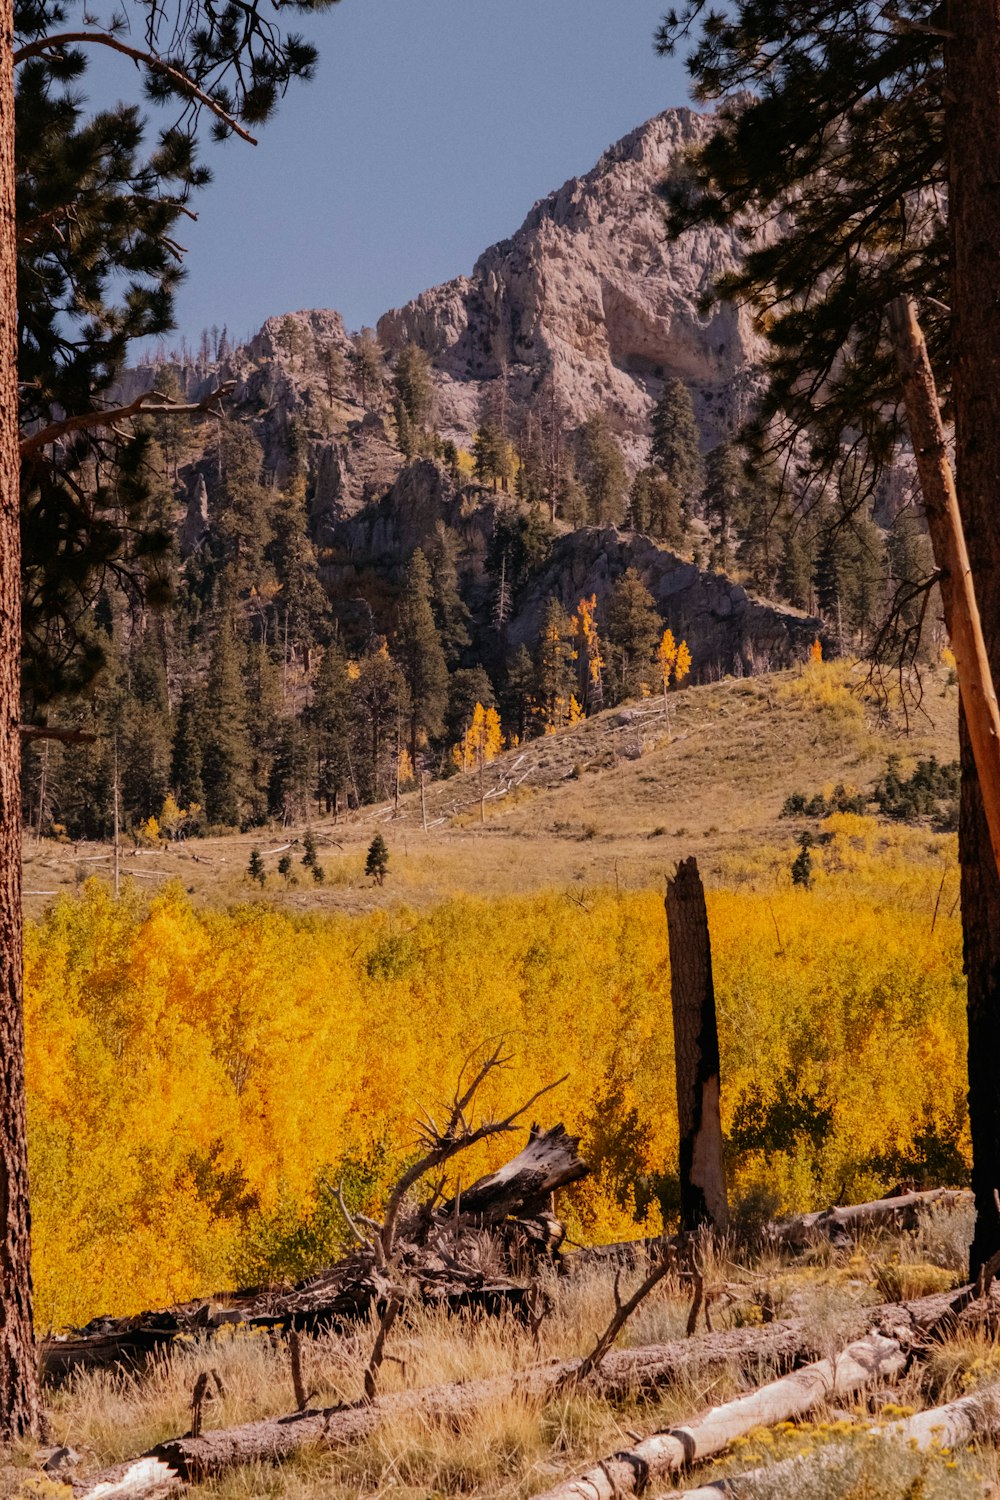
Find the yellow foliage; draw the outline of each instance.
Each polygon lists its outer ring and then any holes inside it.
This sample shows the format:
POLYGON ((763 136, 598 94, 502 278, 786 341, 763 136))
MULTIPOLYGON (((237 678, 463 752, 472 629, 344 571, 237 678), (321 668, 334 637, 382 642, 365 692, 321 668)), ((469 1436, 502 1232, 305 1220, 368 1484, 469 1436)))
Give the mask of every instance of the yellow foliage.
POLYGON ((161 833, 159 821, 152 814, 147 820, 139 825, 135 831, 136 840, 139 845, 150 847, 156 847, 161 842, 161 833))
POLYGON ((689 675, 691 664, 691 654, 686 642, 682 640, 678 646, 676 663, 674 673, 674 681, 678 686, 689 675))
POLYGON ((408 750, 405 746, 400 748, 398 757, 397 774, 399 785, 404 788, 412 785, 414 778, 413 764, 408 750))
POLYGON ((486 708, 477 701, 470 725, 462 739, 452 750, 452 760, 463 771, 486 765, 494 761, 503 748, 503 738, 499 713, 494 707, 486 708))
POLYGON ((818 663, 823 661, 822 644, 817 636, 810 647, 810 661, 818 663))
MULTIPOLYGON (((556 892, 490 902, 459 898, 423 913, 303 916, 254 905, 224 913, 194 910, 179 886, 148 901, 132 891, 116 903, 98 880, 57 904, 26 933, 26 1043, 38 1310, 41 1325, 79 1323, 104 1310, 124 1313, 210 1291, 229 1282, 254 1204, 265 1214, 290 1201, 308 1209, 321 1174, 336 1182, 345 1163, 379 1162, 372 1207, 412 1148, 415 1106, 450 1094, 462 1058, 505 1033, 514 1062, 490 1080, 482 1111, 507 1110, 565 1071, 570 1081, 545 1101, 545 1117, 581 1134, 595 1175, 560 1198, 574 1238, 597 1240, 659 1230, 655 1188, 676 1170, 677 1137, 665 924, 660 892, 588 891, 585 905, 556 892)), ((759 875, 761 888, 709 892, 722 1058, 723 1110, 734 1196, 765 1189, 784 1211, 877 1194, 910 1169, 930 1142, 966 1155, 964 998, 958 921, 943 900, 931 932, 941 864, 910 861, 903 831, 880 832, 876 821, 841 814, 827 820, 810 892, 790 885, 787 850, 777 879, 759 875)), ((497 1165, 512 1143, 502 1139, 461 1160, 462 1180, 497 1165)))

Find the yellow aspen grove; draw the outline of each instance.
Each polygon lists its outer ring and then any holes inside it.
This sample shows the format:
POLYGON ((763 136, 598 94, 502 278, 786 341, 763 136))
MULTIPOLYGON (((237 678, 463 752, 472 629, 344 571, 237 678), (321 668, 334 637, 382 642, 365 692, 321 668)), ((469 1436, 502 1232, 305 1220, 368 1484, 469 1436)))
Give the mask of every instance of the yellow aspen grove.
POLYGON ((657 650, 657 658, 660 666, 661 680, 668 737, 670 730, 668 692, 671 685, 677 686, 689 675, 692 661, 690 650, 683 639, 678 645, 669 626, 664 632, 657 650))
POLYGON ((817 636, 814 640, 810 649, 810 660, 813 662, 821 662, 823 658, 821 643, 817 636))
POLYGON ((453 747, 452 756, 454 763, 463 771, 480 768, 493 761, 503 748, 503 739, 499 712, 493 707, 487 708, 477 701, 469 727, 459 743, 453 747))
POLYGON ((579 643, 577 658, 581 664, 581 685, 584 696, 584 706, 587 712, 598 711, 603 705, 603 661, 596 621, 597 594, 593 594, 588 598, 580 599, 574 622, 574 631, 579 643))

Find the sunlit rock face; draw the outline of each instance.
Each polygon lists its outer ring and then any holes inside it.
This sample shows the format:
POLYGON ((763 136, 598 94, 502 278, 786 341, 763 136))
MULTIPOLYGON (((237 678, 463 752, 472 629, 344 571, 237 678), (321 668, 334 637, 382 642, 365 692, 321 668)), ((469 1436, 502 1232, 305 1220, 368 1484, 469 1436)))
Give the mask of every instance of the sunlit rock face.
POLYGON ((719 274, 735 264, 739 248, 734 232, 717 228, 698 229, 674 244, 666 238, 661 186, 683 169, 683 153, 711 128, 711 118, 683 109, 669 111, 644 124, 607 151, 592 171, 569 182, 533 207, 517 234, 485 251, 470 275, 427 291, 404 308, 387 313, 378 323, 379 338, 390 353, 413 341, 431 355, 439 380, 439 423, 450 435, 463 440, 474 430, 481 391, 488 382, 506 378, 513 400, 554 400, 570 427, 580 424, 598 407, 614 413, 634 463, 644 458, 650 410, 666 379, 680 377, 691 390, 707 448, 733 431, 744 415, 755 386, 755 364, 761 348, 747 312, 726 305, 702 313, 698 304, 719 274))

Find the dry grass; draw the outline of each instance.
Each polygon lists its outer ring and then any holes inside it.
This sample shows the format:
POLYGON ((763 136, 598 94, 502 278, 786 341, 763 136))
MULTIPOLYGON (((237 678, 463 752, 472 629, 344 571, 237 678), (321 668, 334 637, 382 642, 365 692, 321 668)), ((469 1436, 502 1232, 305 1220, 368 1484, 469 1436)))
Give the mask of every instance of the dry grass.
MULTIPOLYGON (((248 1467, 193 1492, 229 1497, 272 1496, 287 1500, 393 1495, 409 1500, 477 1493, 494 1500, 531 1496, 640 1435, 684 1420, 772 1376, 764 1364, 756 1371, 692 1369, 653 1406, 605 1403, 586 1391, 568 1392, 544 1402, 528 1401, 511 1382, 511 1392, 460 1425, 434 1423, 416 1411, 376 1430, 367 1441, 343 1452, 308 1451, 282 1468, 248 1467)), ((991 1339, 972 1333, 945 1344, 896 1391, 877 1391, 849 1411, 820 1411, 808 1422, 751 1436, 717 1464, 704 1467, 688 1483, 723 1472, 742 1472, 803 1452, 810 1456, 792 1488, 780 1471, 749 1493, 771 1496, 815 1495, 816 1500, 950 1500, 951 1495, 984 1493, 972 1473, 998 1476, 994 1455, 915 1455, 904 1447, 845 1435, 845 1416, 867 1424, 882 1407, 887 1417, 948 1399, 997 1374, 1000 1358, 991 1339)), ((141 1377, 85 1375, 51 1396, 51 1438, 82 1453, 81 1472, 92 1472, 188 1429, 192 1388, 202 1370, 218 1370, 225 1394, 206 1409, 205 1426, 226 1426, 288 1411, 294 1404, 287 1346, 282 1337, 228 1330, 207 1341, 191 1340, 141 1377)), ((791 1261, 772 1252, 739 1261, 725 1246, 705 1255, 706 1283, 746 1292, 714 1311, 717 1328, 756 1321, 765 1290, 783 1313, 805 1316, 821 1347, 832 1353, 865 1326, 864 1307, 884 1295, 880 1277, 886 1264, 914 1268, 913 1290, 924 1291, 916 1268, 959 1280, 946 1266, 969 1223, 965 1214, 937 1214, 912 1236, 875 1236, 848 1252, 824 1251, 791 1261)), ((613 1307, 612 1273, 594 1265, 546 1284, 553 1306, 536 1337, 512 1320, 418 1312, 392 1337, 384 1389, 401 1390, 516 1371, 535 1361, 569 1358, 586 1352, 613 1307)), ((305 1383, 316 1406, 358 1399, 373 1331, 369 1325, 349 1335, 304 1340, 305 1383)), ((660 1284, 623 1334, 623 1342, 639 1344, 683 1336, 689 1305, 689 1290, 675 1277, 660 1284)), ((14 1494, 26 1470, 8 1471, 0 1494, 14 1494)), ((645 1271, 640 1266, 622 1276, 621 1295, 629 1293, 645 1271)))
MULTIPOLYGON (((865 687, 865 669, 838 662, 811 674, 801 670, 686 689, 672 696, 669 734, 659 699, 607 711, 559 735, 536 740, 502 756, 487 774, 490 792, 510 784, 508 795, 488 799, 485 826, 479 823, 478 778, 470 773, 427 787, 428 832, 422 831, 419 793, 407 793, 396 811, 390 806, 367 808, 338 821, 313 822, 326 879, 320 886, 297 864, 295 885, 276 874, 277 848, 302 836, 304 828, 267 830, 125 854, 122 871, 144 891, 175 878, 199 899, 218 905, 261 899, 294 909, 362 912, 396 904, 429 905, 461 891, 488 897, 546 887, 649 887, 682 856, 695 852, 708 879, 741 880, 762 845, 792 846, 794 830, 778 816, 791 791, 814 792, 840 781, 865 789, 880 775, 891 752, 911 761, 931 754, 948 761, 957 755, 957 693, 942 670, 927 675, 922 711, 911 718, 877 703, 865 687), (390 846, 390 878, 382 889, 363 877, 365 851, 377 827, 390 846), (264 892, 245 879, 252 848, 263 851, 269 875, 264 892)), ((26 911, 37 914, 58 893, 111 868, 107 846, 27 842, 25 853, 26 911)), ((929 857, 941 843, 928 834, 929 857)))

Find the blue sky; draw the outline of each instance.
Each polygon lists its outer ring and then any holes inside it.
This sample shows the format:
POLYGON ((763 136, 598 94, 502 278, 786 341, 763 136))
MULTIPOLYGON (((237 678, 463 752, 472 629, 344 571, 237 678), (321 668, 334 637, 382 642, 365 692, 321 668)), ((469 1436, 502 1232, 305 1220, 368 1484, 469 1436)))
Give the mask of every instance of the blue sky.
POLYGON ((516 230, 533 201, 593 164, 603 149, 652 114, 687 99, 682 63, 656 57, 651 40, 667 0, 341 0, 328 13, 301 26, 321 50, 315 81, 294 87, 255 148, 234 140, 209 152, 216 181, 198 195, 199 223, 185 225, 188 277, 178 299, 178 328, 194 343, 202 326, 226 324, 237 337, 253 331, 267 315, 305 307, 337 307, 353 329, 438 282, 469 270, 483 248, 516 230))

